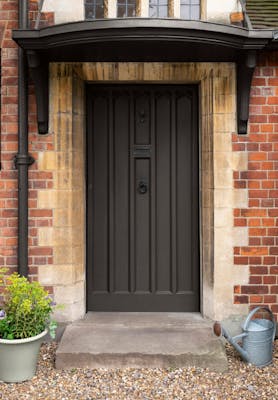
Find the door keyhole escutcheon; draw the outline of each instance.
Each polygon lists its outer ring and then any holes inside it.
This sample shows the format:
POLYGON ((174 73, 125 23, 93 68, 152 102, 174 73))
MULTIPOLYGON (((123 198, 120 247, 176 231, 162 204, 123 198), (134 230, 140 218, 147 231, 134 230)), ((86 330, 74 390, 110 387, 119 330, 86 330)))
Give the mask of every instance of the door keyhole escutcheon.
POLYGON ((143 181, 140 181, 138 185, 138 192, 141 194, 145 194, 147 192, 148 188, 147 183, 143 181))
POLYGON ((139 114, 140 116, 140 123, 144 123, 145 121, 145 111, 143 110, 141 110, 139 114))

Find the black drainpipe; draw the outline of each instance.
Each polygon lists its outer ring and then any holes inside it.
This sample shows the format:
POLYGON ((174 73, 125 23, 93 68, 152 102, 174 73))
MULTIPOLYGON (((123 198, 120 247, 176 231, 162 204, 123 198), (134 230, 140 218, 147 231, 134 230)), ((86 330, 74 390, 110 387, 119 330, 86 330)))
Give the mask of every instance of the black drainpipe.
MULTIPOLYGON (((18 271, 20 275, 28 276, 28 168, 34 161, 28 152, 28 74, 26 55, 23 49, 19 48, 18 53, 18 152, 15 157, 15 165, 18 170, 18 271)), ((19 0, 19 29, 28 29, 28 10, 29 12, 28 0, 19 0)))

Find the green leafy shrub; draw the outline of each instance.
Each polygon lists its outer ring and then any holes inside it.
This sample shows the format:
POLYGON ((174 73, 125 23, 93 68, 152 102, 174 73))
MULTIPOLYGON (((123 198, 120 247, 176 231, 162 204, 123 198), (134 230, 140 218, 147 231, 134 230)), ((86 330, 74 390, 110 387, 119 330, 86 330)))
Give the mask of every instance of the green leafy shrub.
POLYGON ((24 277, 16 273, 9 276, 5 275, 7 269, 0 269, 0 282, 4 283, 4 302, 0 309, 0 338, 5 339, 19 339, 28 338, 39 334, 48 328, 51 336, 55 338, 55 331, 57 326, 56 322, 51 319, 54 305, 46 290, 37 282, 30 282, 24 277))

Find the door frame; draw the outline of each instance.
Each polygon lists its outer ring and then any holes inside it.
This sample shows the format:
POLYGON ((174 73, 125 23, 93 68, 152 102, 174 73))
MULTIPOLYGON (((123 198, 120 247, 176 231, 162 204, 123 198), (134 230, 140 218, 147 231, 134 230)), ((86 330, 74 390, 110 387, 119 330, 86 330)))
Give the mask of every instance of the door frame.
POLYGON ((236 131, 236 64, 228 62, 111 62, 102 62, 50 63, 49 69, 50 79, 50 130, 54 148, 39 153, 38 170, 53 170, 53 186, 38 190, 38 208, 49 208, 50 203, 53 211, 52 225, 47 227, 38 227, 39 246, 53 246, 53 257, 50 265, 38 265, 38 278, 44 285, 52 287, 55 301, 66 304, 66 311, 57 312, 60 321, 73 321, 84 317, 86 310, 86 230, 85 133, 85 83, 139 83, 200 84, 199 108, 200 134, 200 192, 201 216, 200 220, 201 304, 201 311, 204 316, 220 320, 231 315, 245 315, 248 311, 248 304, 239 304, 235 301, 234 288, 239 285, 245 285, 249 276, 248 266, 234 266, 234 247, 248 242, 248 229, 244 227, 234 227, 233 209, 249 207, 245 189, 234 189, 233 170, 245 170, 247 161, 245 152, 234 152, 232 133, 236 131))

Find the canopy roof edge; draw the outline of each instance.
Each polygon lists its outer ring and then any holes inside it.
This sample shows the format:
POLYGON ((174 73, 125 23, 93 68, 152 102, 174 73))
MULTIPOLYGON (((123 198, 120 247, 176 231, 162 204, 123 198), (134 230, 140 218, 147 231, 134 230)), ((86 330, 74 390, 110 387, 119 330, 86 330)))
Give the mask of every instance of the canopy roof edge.
POLYGON ((274 32, 270 30, 249 30, 244 28, 200 21, 188 21, 173 19, 127 18, 129 19, 110 19, 78 22, 51 26, 37 30, 33 29, 19 29, 13 31, 13 38, 27 53, 30 67, 35 85, 37 97, 39 133, 48 133, 48 100, 48 62, 90 62, 101 61, 152 62, 156 61, 173 62, 236 62, 239 76, 237 91, 238 125, 238 133, 247 133, 248 110, 251 82, 256 62, 257 53, 264 50, 276 48, 277 41, 273 41, 274 37, 274 32))

